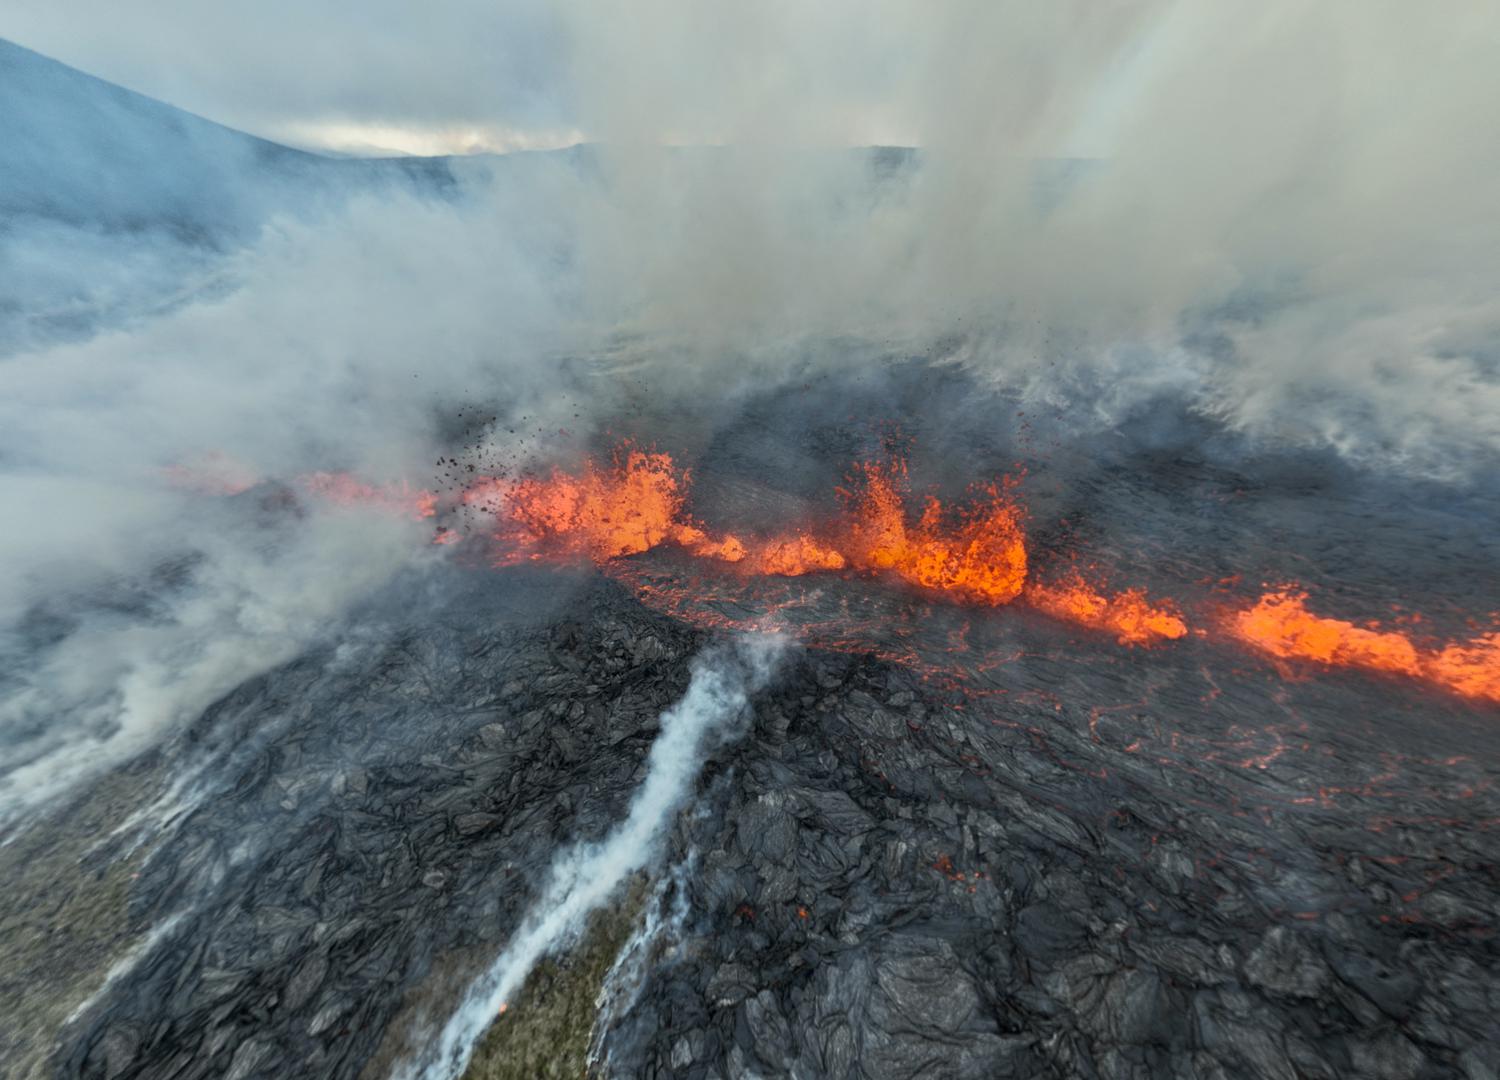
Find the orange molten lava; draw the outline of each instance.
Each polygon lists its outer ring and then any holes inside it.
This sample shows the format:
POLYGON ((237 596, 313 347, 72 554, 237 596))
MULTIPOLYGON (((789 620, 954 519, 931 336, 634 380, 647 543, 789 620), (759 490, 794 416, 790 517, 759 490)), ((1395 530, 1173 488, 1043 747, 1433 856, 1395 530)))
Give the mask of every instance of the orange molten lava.
POLYGON ((1500 632, 1490 632, 1463 644, 1451 644, 1426 660, 1426 668, 1429 676, 1443 683, 1462 695, 1500 701, 1500 632))
POLYGON ((845 556, 835 549, 823 545, 806 534, 798 534, 789 538, 775 538, 761 542, 752 554, 751 559, 754 572, 767 575, 797 576, 820 571, 843 570, 848 564, 845 556))
POLYGON ((1420 674, 1421 668, 1416 649, 1408 638, 1397 632, 1382 632, 1361 628, 1351 622, 1312 615, 1305 607, 1306 593, 1281 590, 1265 594, 1255 606, 1234 616, 1233 629, 1238 636, 1272 655, 1283 658, 1304 658, 1335 666, 1354 666, 1412 675, 1420 674))
MULTIPOLYGON (((586 558, 602 564, 670 543, 694 556, 730 565, 741 575, 786 577, 845 570, 884 572, 962 603, 998 606, 1021 597, 1033 607, 1061 620, 1115 635, 1122 644, 1143 645, 1184 638, 1189 626, 1172 601, 1152 600, 1139 588, 1108 594, 1075 573, 1047 585, 1030 579, 1022 510, 1005 487, 989 485, 966 507, 948 508, 931 496, 914 522, 907 514, 908 474, 903 460, 858 464, 844 515, 771 537, 711 533, 684 511, 689 476, 668 454, 624 445, 604 467, 587 460, 580 470, 520 479, 478 478, 458 495, 463 507, 494 515, 504 563, 527 557, 586 558)), ((1468 697, 1500 702, 1500 629, 1437 646, 1414 640, 1405 633, 1312 614, 1304 591, 1288 586, 1267 592, 1254 604, 1197 633, 1226 634, 1274 657, 1422 678, 1468 697)), ((345 473, 317 472, 297 477, 296 484, 313 497, 337 504, 372 505, 416 519, 435 518, 439 503, 434 493, 400 484, 372 485, 345 473)), ((207 454, 190 465, 168 467, 164 474, 174 484, 213 494, 234 494, 259 482, 253 471, 219 454, 207 454)), ((460 535, 446 524, 437 528, 433 544, 455 544, 460 535)))
POLYGON ((711 534, 683 512, 689 474, 676 468, 669 454, 625 448, 607 469, 588 461, 577 474, 555 470, 545 477, 516 481, 480 479, 463 492, 464 504, 494 513, 502 522, 500 537, 534 554, 545 552, 586 557, 602 563, 671 542, 700 557, 733 564, 739 572, 754 575, 791 576, 847 569, 888 572, 910 583, 964 602, 995 606, 1011 602, 1025 591, 1033 605, 1053 616, 1116 635, 1122 643, 1143 644, 1185 636, 1187 626, 1173 605, 1150 602, 1140 589, 1109 596, 1075 576, 1056 585, 1027 587, 1028 557, 1020 509, 1004 490, 991 484, 967 507, 951 510, 932 497, 914 522, 904 507, 908 476, 903 462, 865 463, 857 468, 853 490, 844 492, 849 512, 820 538, 803 531, 763 539, 711 534))
POLYGON ((994 486, 987 488, 979 504, 961 513, 946 512, 937 498, 929 498, 920 519, 909 526, 901 496, 907 479, 903 463, 885 464, 865 463, 858 468, 863 489, 849 493, 854 519, 848 539, 849 564, 861 568, 892 571, 910 583, 951 594, 959 599, 991 605, 1005 604, 1019 595, 1027 578, 1027 554, 1019 509, 994 486))
POLYGON ((1142 589, 1129 589, 1112 596, 1105 595, 1084 581, 1081 575, 1075 574, 1054 585, 1031 584, 1026 587, 1026 599, 1037 608, 1059 618, 1095 629, 1114 633, 1121 644, 1146 644, 1161 639, 1176 639, 1187 635, 1187 625, 1171 601, 1162 601, 1152 605, 1142 589))
POLYGON ((646 551, 663 543, 675 543, 697 556, 735 564, 747 573, 788 576, 845 568, 845 556, 804 533, 748 541, 730 534, 711 536, 682 511, 689 474, 676 468, 669 454, 627 449, 606 469, 587 461, 577 475, 555 470, 548 476, 513 482, 485 478, 470 486, 462 497, 465 504, 490 511, 509 522, 502 534, 526 546, 587 557, 599 562, 646 551))
MULTIPOLYGON (((578 476, 554 470, 548 478, 520 479, 503 492, 504 511, 527 540, 601 561, 642 552, 676 537, 686 475, 680 477, 669 455, 629 449, 617 456, 610 468, 602 469, 588 461, 578 476)), ((486 498, 496 494, 493 481, 485 481, 486 498)))
POLYGON ((673 531, 672 539, 695 555, 735 564, 743 571, 751 574, 777 576, 797 576, 820 571, 840 570, 846 567, 847 561, 839 551, 821 544, 809 535, 800 533, 791 536, 745 541, 731 534, 716 539, 693 524, 682 524, 673 531))
POLYGON ((732 535, 719 539, 712 538, 700 528, 690 524, 680 524, 675 527, 672 534, 673 540, 695 555, 733 563, 742 563, 749 553, 744 543, 732 535))
POLYGON ((1230 630, 1240 639, 1276 657, 1313 660, 1330 666, 1346 666, 1426 678, 1465 696, 1500 700, 1500 632, 1488 633, 1466 643, 1451 644, 1437 651, 1420 649, 1405 633, 1362 628, 1349 621, 1317 616, 1306 610, 1306 593, 1283 588, 1263 595, 1254 607, 1236 613, 1230 620, 1230 630))

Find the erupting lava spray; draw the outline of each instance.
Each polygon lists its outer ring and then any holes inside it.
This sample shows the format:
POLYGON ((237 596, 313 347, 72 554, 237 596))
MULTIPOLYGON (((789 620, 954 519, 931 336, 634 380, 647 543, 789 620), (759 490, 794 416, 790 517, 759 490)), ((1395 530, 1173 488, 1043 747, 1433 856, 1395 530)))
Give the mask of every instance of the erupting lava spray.
POLYGON ((947 511, 937 499, 930 496, 917 523, 909 525, 902 496, 906 477, 905 463, 899 460, 888 463, 862 463, 858 468, 862 484, 846 494, 854 511, 845 541, 857 567, 890 571, 912 584, 948 594, 956 599, 995 606, 1019 597, 1027 577, 1027 554, 1019 507, 997 485, 988 486, 974 505, 958 512, 947 511))
MULTIPOLYGON (((698 556, 736 565, 748 573, 794 576, 815 571, 844 569, 848 562, 840 552, 800 533, 749 541, 733 535, 712 536, 683 512, 689 472, 677 468, 669 454, 621 447, 608 468, 587 460, 576 475, 555 470, 546 478, 527 478, 509 483, 487 477, 463 492, 462 502, 494 513, 498 520, 497 538, 524 557, 542 554, 585 556, 598 562, 644 552, 665 543, 675 544, 698 556)), ((502 554, 502 563, 514 557, 502 554)))
MULTIPOLYGON (((848 571, 884 573, 958 603, 997 606, 1019 601, 1060 620, 1114 635, 1121 644, 1141 646, 1187 637, 1190 624, 1177 603, 1152 599, 1139 587, 1110 593, 1075 570, 1047 583, 1034 578, 1023 528, 1024 514, 1009 483, 981 487, 967 504, 952 508, 929 496, 915 521, 907 510, 908 476, 904 460, 858 463, 844 495, 846 513, 818 527, 766 538, 714 534, 686 514, 684 506, 689 477, 667 454, 624 447, 606 469, 588 461, 577 475, 555 470, 548 478, 515 481, 482 480, 464 493, 464 502, 488 508, 498 519, 496 535, 508 552, 499 561, 555 555, 585 556, 601 563, 668 543, 751 575, 798 576, 816 572, 848 571)), ((1207 635, 1226 628, 1230 637, 1279 659, 1297 659, 1426 679, 1467 697, 1500 701, 1500 631, 1465 642, 1425 648, 1400 632, 1367 628, 1309 613, 1303 593, 1285 588, 1265 594, 1256 604, 1200 631, 1207 635)))
POLYGON ((1403 632, 1360 627, 1349 621, 1315 615, 1306 608, 1307 594, 1288 587, 1265 593, 1253 607, 1235 613, 1228 622, 1231 634, 1275 658, 1310 660, 1331 667, 1349 667, 1422 678, 1444 686, 1464 696, 1500 701, 1500 632, 1485 633, 1469 641, 1425 650, 1403 632))
MULTIPOLYGON (((968 502, 949 507, 930 495, 915 518, 908 510, 909 476, 902 458, 857 463, 842 496, 844 512, 770 536, 715 532, 685 510, 691 476, 666 453, 625 444, 618 447, 606 464, 589 458, 573 473, 561 469, 517 479, 479 476, 458 493, 456 504, 492 519, 493 563, 504 566, 526 561, 586 559, 602 566, 667 545, 746 577, 791 577, 834 572, 888 576, 959 604, 995 607, 1017 602, 1069 623, 1112 635, 1123 645, 1148 646, 1187 637, 1191 623, 1179 603, 1150 598, 1140 587, 1110 592, 1073 569, 1048 581, 1037 579, 1023 528, 1025 517, 1010 480, 975 488, 968 502)), ((1227 638, 1279 660, 1349 668, 1419 679, 1469 698, 1500 702, 1500 629, 1463 641, 1432 644, 1405 633, 1312 614, 1306 593, 1290 585, 1269 590, 1250 606, 1195 618, 1198 636, 1227 638)), ((343 473, 310 473, 295 485, 312 498, 338 505, 375 505, 416 520, 439 518, 451 506, 430 491, 401 484, 372 484, 343 473)), ((245 468, 211 457, 209 465, 167 469, 171 482, 202 492, 237 494, 252 483, 245 468)), ((453 543, 459 534, 440 524, 434 542, 453 543)))
POLYGON ((1174 607, 1151 603, 1139 588, 1110 596, 1075 574, 1047 587, 1028 582, 1029 566, 1022 511, 1009 483, 984 485, 967 504, 951 508, 930 496, 914 521, 907 511, 908 473, 903 460, 858 463, 843 496, 847 512, 817 527, 762 538, 712 533, 683 510, 690 473, 676 467, 670 455, 627 446, 618 449, 608 467, 589 460, 574 474, 555 469, 547 476, 508 481, 485 477, 467 487, 460 501, 495 515, 500 564, 545 557, 585 557, 601 563, 673 543, 695 556, 727 564, 746 575, 791 576, 843 570, 886 574, 959 603, 998 607, 1021 598, 1053 616, 1113 633, 1124 643, 1139 644, 1184 636, 1187 626, 1174 607))

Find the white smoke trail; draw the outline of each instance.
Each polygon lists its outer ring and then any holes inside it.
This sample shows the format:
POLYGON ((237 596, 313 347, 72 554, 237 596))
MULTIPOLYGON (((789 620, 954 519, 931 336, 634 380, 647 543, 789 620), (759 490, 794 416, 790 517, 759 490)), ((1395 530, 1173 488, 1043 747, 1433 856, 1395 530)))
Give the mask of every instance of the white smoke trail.
POLYGON ((151 929, 147 935, 137 942, 118 960, 109 968, 103 980, 93 992, 76 1006, 63 1022, 63 1029, 72 1024, 86 1013, 123 977, 133 971, 164 942, 173 935, 188 913, 184 911, 172 915, 151 929))
POLYGON ((682 700, 662 715, 660 733, 649 754, 647 778, 634 797, 627 817, 600 843, 579 845, 561 854, 553 864, 550 882, 503 953, 473 987, 445 1027, 424 1070, 408 1067, 399 1076, 441 1080, 462 1074, 481 1035, 542 956, 581 927, 586 916, 605 902, 626 877, 653 860, 666 823, 683 801, 702 764, 711 737, 742 715, 752 693, 767 682, 786 646, 779 635, 763 635, 740 640, 733 649, 710 650, 694 661, 690 684, 682 700))
POLYGON ((610 1048, 606 1041, 615 1022, 629 1013, 638 1002, 651 970, 669 965, 682 955, 685 948, 687 918, 689 914, 687 881, 697 871, 697 852, 690 850, 685 859, 675 865, 658 883, 654 895, 647 901, 645 919, 622 947, 605 976, 595 1000, 596 1019, 586 1059, 588 1075, 609 1075, 610 1048), (672 899, 670 909, 666 908, 664 898, 670 892, 672 899))
MULTIPOLYGON (((0 694, 0 826, 6 826, 114 766, 130 760, 189 722, 244 680, 290 659, 326 633, 352 605, 375 591, 400 568, 435 557, 420 542, 426 532, 420 524, 360 510, 319 512, 315 509, 278 545, 259 536, 216 535, 212 519, 182 525, 209 557, 192 570, 191 588, 156 597, 160 612, 151 618, 85 618, 77 631, 40 655, 19 649, 5 656, 5 630, 0 627, 0 655, 11 664, 9 683, 0 694)), ((189 780, 182 765, 171 779, 172 796, 150 811, 158 826, 189 780)))

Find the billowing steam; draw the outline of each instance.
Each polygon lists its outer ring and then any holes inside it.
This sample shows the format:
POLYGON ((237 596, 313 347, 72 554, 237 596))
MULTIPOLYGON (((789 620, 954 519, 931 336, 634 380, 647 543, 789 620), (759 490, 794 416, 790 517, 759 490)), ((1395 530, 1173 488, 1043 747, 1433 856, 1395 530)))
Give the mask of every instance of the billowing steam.
POLYGON ((1495 371, 1497 269, 1488 180, 1500 163, 1500 131, 1485 118, 1498 81, 1484 58, 1500 31, 1500 14, 1482 5, 1457 5, 1439 21, 1395 4, 1273 2, 1250 11, 1189 3, 766 5, 731 12, 658 3, 578 20, 580 91, 609 141, 614 196, 633 211, 598 224, 610 295, 631 286, 640 322, 663 333, 691 333, 722 347, 823 331, 895 338, 921 348, 940 336, 961 338, 953 353, 1005 385, 1110 422, 1155 395, 1178 394, 1233 426, 1275 439, 1334 445, 1351 454, 1453 474, 1500 444, 1495 371), (874 194, 860 188, 854 158, 787 150, 842 142, 896 142, 920 147, 918 166, 874 194), (689 166, 641 147, 665 137, 734 147, 689 166))
MULTIPOLYGON (((1104 430, 1164 400, 1265 443, 1334 448, 1356 463, 1469 481, 1500 453, 1500 220, 1491 210, 1500 161, 1495 5, 1455 3, 1441 15, 1382 0, 1228 6, 1176 3, 1009 2, 707 5, 652 0, 607 11, 585 3, 522 12, 552 61, 515 86, 418 76, 480 70, 502 19, 487 5, 454 5, 452 27, 350 41, 351 63, 399 89, 359 94, 313 64, 279 64, 292 83, 265 78, 266 60, 297 38, 296 4, 276 41, 198 5, 175 5, 196 39, 240 54, 186 59, 176 82, 150 87, 210 113, 213 101, 260 97, 269 113, 223 112, 266 134, 297 121, 297 102, 329 101, 327 120, 577 129, 596 145, 583 151, 406 167, 289 156, 6 48, 0 102, 0 820, 149 746, 238 681, 337 631, 342 615, 403 565, 437 557, 421 524, 302 499, 295 513, 266 510, 268 484, 212 508, 174 484, 172 470, 212 459, 260 481, 344 469, 371 483, 424 485, 437 457, 455 452, 454 414, 468 405, 498 419, 479 435, 486 453, 532 455, 538 437, 583 439, 635 397, 718 415, 770 382, 915 355, 967 367, 995 397, 1048 405, 1072 430, 1104 430)), ((135 52, 118 77, 151 69, 141 11, 108 6, 99 32, 135 52)), ((37 7, 11 32, 59 42, 59 25, 37 7)))
POLYGON ((580 930, 587 916, 608 900, 630 874, 651 864, 671 815, 682 806, 713 743, 733 736, 733 723, 742 722, 751 694, 767 683, 785 649, 785 641, 774 635, 760 635, 707 651, 693 662, 691 681, 682 700, 662 715, 659 735, 649 754, 646 778, 632 800, 626 818, 600 843, 581 845, 560 853, 553 864, 550 880, 502 954, 470 990, 464 1002, 447 1023, 420 1075, 427 1080, 439 1080, 462 1073, 477 1041, 542 956, 580 930))
POLYGON ((326 468, 354 468, 378 481, 421 483, 432 468, 439 418, 487 386, 520 411, 535 404, 556 339, 538 279, 522 265, 524 243, 513 232, 491 246, 472 234, 480 211, 395 195, 360 198, 335 218, 314 224, 287 219, 266 228, 255 248, 222 261, 237 288, 186 305, 171 315, 0 360, 0 494, 7 511, 0 532, 0 654, 6 674, 0 682, 0 818, 144 748, 245 678, 287 659, 340 624, 342 614, 405 565, 428 558, 426 528, 407 520, 291 491, 295 514, 257 481, 326 468), (195 475, 241 495, 222 506, 205 508, 195 475))

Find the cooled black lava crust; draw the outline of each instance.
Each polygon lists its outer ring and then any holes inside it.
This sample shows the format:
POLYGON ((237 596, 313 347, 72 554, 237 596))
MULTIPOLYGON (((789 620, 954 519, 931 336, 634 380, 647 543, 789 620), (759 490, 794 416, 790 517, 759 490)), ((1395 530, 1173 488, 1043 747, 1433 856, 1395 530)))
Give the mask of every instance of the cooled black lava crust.
MULTIPOLYGON (((1185 701, 1202 656, 1178 650, 1127 664, 1096 663, 1066 631, 1019 622, 1012 632, 1022 654, 1004 668, 1011 692, 973 696, 859 652, 801 650, 756 701, 750 730, 707 762, 691 807, 674 822, 663 872, 676 880, 651 902, 687 911, 676 948, 664 949, 632 997, 601 1015, 596 1072, 611 1076, 903 1078, 917 1076, 1484 1076, 1499 1036, 1500 960, 1493 932, 1500 893, 1494 756, 1396 753, 1368 734, 1308 729, 1275 754, 1262 734, 1229 730, 1185 701), (1143 739, 1178 755, 1141 753, 1143 739)), ((707 633, 646 609, 615 582, 457 570, 448 590, 425 588, 420 631, 350 630, 357 647, 319 651, 240 687, 156 761, 217 754, 213 792, 157 849, 130 890, 131 919, 143 929, 178 915, 171 937, 144 963, 108 986, 59 1047, 54 1069, 64 1077, 355 1076, 388 1068, 413 1002, 496 956, 564 843, 603 836, 639 782, 659 713, 680 696, 707 633)), ((1428 699, 1336 678, 1310 711, 1363 708, 1400 721, 1428 699)), ((1259 708, 1268 674, 1223 688, 1259 708)), ((1444 713, 1449 728, 1483 720, 1444 713)))

